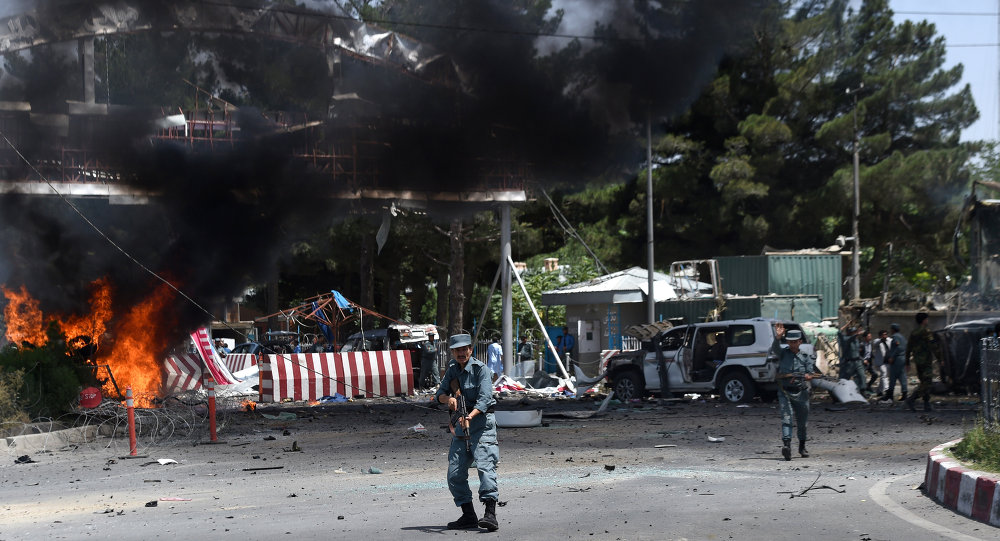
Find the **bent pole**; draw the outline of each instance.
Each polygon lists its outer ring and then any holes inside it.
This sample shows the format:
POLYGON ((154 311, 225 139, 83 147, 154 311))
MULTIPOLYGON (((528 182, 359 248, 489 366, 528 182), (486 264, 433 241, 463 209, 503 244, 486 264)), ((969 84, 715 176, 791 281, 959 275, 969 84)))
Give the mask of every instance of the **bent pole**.
POLYGON ((482 310, 478 325, 476 327, 473 339, 473 345, 478 344, 478 341, 489 306, 499 278, 500 276, 502 267, 499 267, 496 273, 482 310))
POLYGON ((527 301, 529 307, 534 317, 550 351, 554 357, 567 386, 571 391, 575 392, 575 387, 570 380, 570 377, 560 358, 558 353, 550 339, 528 293, 525 285, 518 273, 511 258, 508 255, 507 262, 511 269, 511 273, 516 279, 527 301))

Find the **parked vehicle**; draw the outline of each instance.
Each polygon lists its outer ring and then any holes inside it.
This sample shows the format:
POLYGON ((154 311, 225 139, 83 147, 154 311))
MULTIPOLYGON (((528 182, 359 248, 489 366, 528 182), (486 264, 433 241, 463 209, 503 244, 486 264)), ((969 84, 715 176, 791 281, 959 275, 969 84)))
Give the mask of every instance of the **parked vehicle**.
POLYGON ((662 331, 643 341, 641 349, 622 352, 609 358, 606 365, 606 377, 617 399, 624 400, 639 398, 648 392, 658 392, 660 388, 658 361, 661 355, 666 362, 670 393, 719 393, 725 401, 734 403, 747 402, 756 396, 768 402, 777 397, 777 352, 771 350, 776 337, 774 325, 782 322, 787 330, 803 328, 796 322, 759 318, 727 321, 709 322, 678 326, 662 331))
POLYGON ((260 343, 252 342, 246 342, 244 343, 238 344, 232 348, 230 354, 256 354, 260 351, 261 347, 260 343))
POLYGON ((289 354, 293 353, 292 339, 298 339, 298 334, 290 331, 272 331, 265 333, 263 342, 247 342, 238 344, 231 349, 230 354, 256 354, 260 353, 273 354, 289 354))
MULTIPOLYGON (((428 324, 415 325, 405 324, 394 324, 386 328, 370 330, 351 334, 339 352, 406 350, 410 352, 410 359, 415 379, 418 379, 423 356, 428 354, 436 355, 434 348, 430 346, 425 346, 429 341, 436 340, 439 336, 436 326, 428 324)), ((432 376, 428 375, 425 381, 417 382, 418 387, 424 388, 431 387, 434 381, 432 376)))
POLYGON ((365 351, 412 350, 418 349, 420 343, 430 340, 432 336, 437 339, 437 331, 435 325, 423 325, 393 324, 386 328, 361 331, 350 335, 340 350, 341 353, 356 351, 365 351))

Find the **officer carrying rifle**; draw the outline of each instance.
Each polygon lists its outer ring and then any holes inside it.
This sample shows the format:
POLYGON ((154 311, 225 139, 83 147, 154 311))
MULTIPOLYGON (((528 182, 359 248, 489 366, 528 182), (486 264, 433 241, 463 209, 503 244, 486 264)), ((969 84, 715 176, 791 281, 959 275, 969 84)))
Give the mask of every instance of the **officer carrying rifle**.
POLYGON ((499 457, 499 452, 494 410, 495 403, 492 386, 492 371, 482 362, 472 357, 472 342, 470 334, 456 334, 449 337, 449 347, 454 360, 450 362, 435 396, 437 402, 448 405, 449 411, 459 413, 454 419, 453 436, 449 451, 448 485, 456 505, 461 507, 463 512, 459 519, 447 524, 448 529, 486 528, 489 532, 497 530, 496 505, 498 497, 496 467, 499 457), (486 506, 482 519, 477 517, 472 501, 472 494, 468 481, 468 471, 474 460, 479 476, 479 499, 486 506))
POLYGON ((785 461, 791 461, 792 416, 796 421, 800 457, 807 458, 809 454, 805 446, 807 435, 807 423, 810 405, 811 381, 815 377, 822 377, 815 367, 816 358, 814 353, 808 353, 799 349, 803 342, 803 331, 793 329, 786 331, 782 323, 775 324, 776 339, 773 346, 776 350, 779 361, 777 375, 779 386, 779 407, 781 415, 782 455, 785 461), (780 342, 783 337, 789 347, 782 347, 780 342))

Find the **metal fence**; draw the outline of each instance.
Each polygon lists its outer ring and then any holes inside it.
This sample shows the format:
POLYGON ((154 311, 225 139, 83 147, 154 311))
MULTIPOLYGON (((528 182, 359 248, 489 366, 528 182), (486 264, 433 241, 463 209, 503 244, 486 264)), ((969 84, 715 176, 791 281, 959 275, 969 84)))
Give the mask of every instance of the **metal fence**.
POLYGON ((1000 429, 1000 340, 995 337, 982 338, 981 345, 980 369, 981 379, 981 393, 982 415, 984 426, 994 430, 1000 429))

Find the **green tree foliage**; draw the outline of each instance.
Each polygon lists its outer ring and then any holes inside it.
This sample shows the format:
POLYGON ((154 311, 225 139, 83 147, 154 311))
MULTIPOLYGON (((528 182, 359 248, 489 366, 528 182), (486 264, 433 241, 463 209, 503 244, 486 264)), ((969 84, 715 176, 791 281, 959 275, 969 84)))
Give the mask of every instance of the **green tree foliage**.
POLYGON ((8 429, 18 427, 30 421, 21 404, 22 400, 20 393, 24 384, 24 371, 8 369, 0 365, 0 434, 5 434, 8 429))
MULTIPOLYGON (((886 0, 865 0, 856 12, 843 0, 777 3, 758 20, 753 41, 723 61, 717 73, 688 111, 666 123, 667 133, 654 142, 654 204, 657 267, 665 267, 671 260, 757 253, 765 246, 789 249, 829 246, 838 234, 850 236, 853 207, 853 147, 856 110, 860 155, 862 267, 862 295, 875 295, 881 286, 888 242, 894 243, 894 270, 903 272, 907 281, 943 287, 963 273, 950 258, 951 236, 977 145, 960 143, 960 133, 979 117, 968 86, 957 88, 963 67, 943 68, 947 48, 932 24, 925 21, 895 24, 886 0)), ((583 231, 598 215, 604 238, 621 238, 621 255, 630 262, 641 261, 645 202, 645 170, 636 179, 613 188, 603 186, 568 197, 564 210, 583 231), (612 209, 606 205, 610 192, 629 202, 612 209)), ((613 266, 620 268, 624 262, 609 254, 613 266)))
MULTIPOLYGON (((562 251, 553 254, 534 255, 526 261, 526 269, 519 274, 544 325, 555 326, 563 326, 566 322, 565 306, 544 306, 540 304, 542 293, 566 285, 586 281, 599 275, 593 261, 583 256, 559 257, 560 270, 556 271, 544 271, 544 258, 566 252, 562 251)), ((537 324, 533 313, 516 278, 512 274, 512 321, 520 321, 521 330, 537 329, 537 324)), ((498 331, 502 326, 502 299, 498 285, 491 298, 485 321, 476 323, 487 331, 498 331)), ((480 317, 485 297, 489 290, 489 282, 479 282, 473 297, 478 306, 474 305, 475 311, 472 315, 476 318, 480 317)))
MULTIPOLYGON (((57 325, 53 323, 47 331, 49 339, 46 345, 37 348, 28 344, 20 346, 8 345, 0 351, 0 375, 4 376, 0 391, 8 396, 7 405, 18 408, 31 419, 56 417, 69 411, 83 386, 99 384, 92 368, 76 357, 67 347, 66 341, 57 325), (11 400, 11 393, 17 398, 11 400), (20 384, 15 388, 11 388, 15 384, 20 384)), ((14 411, 3 414, 24 419, 14 411)))

